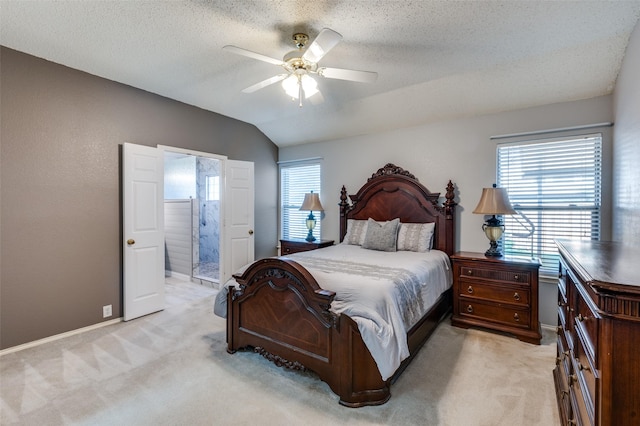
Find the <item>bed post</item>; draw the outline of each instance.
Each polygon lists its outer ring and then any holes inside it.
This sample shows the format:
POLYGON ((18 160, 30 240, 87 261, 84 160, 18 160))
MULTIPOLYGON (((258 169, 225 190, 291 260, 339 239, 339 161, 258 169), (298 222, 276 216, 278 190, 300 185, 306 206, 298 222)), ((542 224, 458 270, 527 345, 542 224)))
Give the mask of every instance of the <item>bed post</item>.
POLYGON ((343 184, 341 191, 339 207, 340 207, 340 230, 339 241, 342 242, 346 234, 347 228, 347 219, 346 215, 349 208, 349 204, 347 201, 347 193, 346 188, 343 184))
POLYGON ((455 187, 450 179, 446 188, 446 196, 445 194, 446 201, 444 202, 446 229, 446 254, 452 255, 455 251, 455 242, 454 238, 455 232, 455 222, 454 218, 455 214, 455 206, 458 204, 454 201, 455 195, 454 191, 455 187))

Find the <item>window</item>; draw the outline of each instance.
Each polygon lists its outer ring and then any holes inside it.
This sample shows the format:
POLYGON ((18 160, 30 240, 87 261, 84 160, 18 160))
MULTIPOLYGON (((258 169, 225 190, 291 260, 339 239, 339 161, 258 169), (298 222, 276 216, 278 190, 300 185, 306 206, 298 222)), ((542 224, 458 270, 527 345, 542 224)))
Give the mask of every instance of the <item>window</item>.
POLYGON ((601 225, 601 173, 602 141, 601 134, 560 139, 499 144, 497 150, 498 186, 506 188, 513 206, 520 214, 504 217, 505 231, 502 243, 505 254, 535 256, 542 260, 541 275, 557 275, 559 257, 554 239, 585 240, 599 240, 601 225), (527 235, 532 226, 536 228, 532 235, 527 235))
POLYGON ((206 178, 206 201, 218 201, 220 198, 220 191, 219 176, 211 176, 209 174, 206 178))
MULTIPOLYGON (((305 194, 312 191, 321 194, 321 168, 319 162, 295 162, 280 165, 281 222, 281 235, 283 239, 294 239, 298 238, 303 239, 307 236, 308 230, 306 226, 306 218, 310 212, 299 210, 303 202, 305 194)), ((321 231, 321 222, 319 213, 315 211, 316 225, 313 232, 315 237, 320 239, 321 231)))

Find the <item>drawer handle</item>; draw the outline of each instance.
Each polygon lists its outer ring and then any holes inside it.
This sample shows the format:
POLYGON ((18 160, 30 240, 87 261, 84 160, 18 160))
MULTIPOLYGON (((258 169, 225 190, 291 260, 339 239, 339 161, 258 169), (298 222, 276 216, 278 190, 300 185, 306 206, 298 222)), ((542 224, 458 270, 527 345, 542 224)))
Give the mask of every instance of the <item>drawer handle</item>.
POLYGON ((582 322, 587 320, 588 318, 587 316, 583 316, 580 312, 576 318, 576 320, 582 322))
POLYGON ((516 322, 519 322, 520 320, 519 315, 518 313, 514 313, 514 317, 513 317, 516 322))
POLYGON ((516 280, 516 282, 519 278, 519 275, 515 274, 517 275, 514 275, 514 280, 516 280))
POLYGON ((473 289, 471 285, 470 285, 467 290, 467 291, 469 294, 473 294, 473 289))
POLYGON ((569 385, 571 386, 572 384, 577 382, 577 375, 573 374, 569 375, 569 385))
POLYGON ((515 297, 513 298, 517 301, 520 301, 521 297, 520 296, 517 292, 515 292, 513 297, 515 297))
POLYGON ((581 371, 590 371, 590 367, 584 365, 579 362, 578 363, 578 369, 581 371))
POLYGON ((469 275, 469 276, 473 274, 473 270, 469 269, 467 271, 467 275, 469 275))
POLYGON ((473 313, 473 307, 470 305, 468 305, 468 307, 466 309, 468 313, 473 313))

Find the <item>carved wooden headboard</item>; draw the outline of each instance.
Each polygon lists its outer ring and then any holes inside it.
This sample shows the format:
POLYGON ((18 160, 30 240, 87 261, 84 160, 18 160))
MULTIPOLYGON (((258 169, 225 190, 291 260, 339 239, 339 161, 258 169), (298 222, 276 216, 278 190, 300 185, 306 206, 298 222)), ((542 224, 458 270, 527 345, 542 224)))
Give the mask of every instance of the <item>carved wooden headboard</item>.
POLYGON ((371 218, 377 221, 384 221, 399 218, 402 223, 423 223, 432 222, 436 223, 434 235, 433 248, 443 251, 450 255, 455 252, 455 216, 454 185, 450 180, 446 188, 445 202, 439 206, 440 193, 433 193, 423 186, 413 174, 393 164, 388 163, 373 174, 355 195, 347 195, 346 187, 342 187, 340 199, 340 242, 344 239, 346 232, 348 219, 357 219, 364 220, 371 218), (350 204, 347 199, 351 200, 350 204))

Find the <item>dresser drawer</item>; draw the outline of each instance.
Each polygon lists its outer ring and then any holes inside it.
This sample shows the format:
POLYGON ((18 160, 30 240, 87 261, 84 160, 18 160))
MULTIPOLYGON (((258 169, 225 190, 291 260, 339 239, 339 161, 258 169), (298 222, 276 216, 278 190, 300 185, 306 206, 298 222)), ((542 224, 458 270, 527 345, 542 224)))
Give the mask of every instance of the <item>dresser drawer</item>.
POLYGON ((475 265, 466 265, 464 264, 460 266, 460 276, 465 279, 469 278, 476 279, 481 279, 495 281, 500 281, 510 283, 515 283, 527 285, 530 284, 530 275, 529 271, 507 270, 503 270, 495 268, 492 269, 480 267, 475 265))
POLYGON ((590 379, 586 370, 580 370, 576 359, 572 359, 572 365, 573 373, 570 377, 570 387, 575 396, 575 401, 573 401, 573 410, 579 414, 579 420, 578 424, 589 425, 593 425, 595 417, 595 398, 589 389, 590 383, 586 382, 590 379))
POLYGON ((591 417, 595 417, 596 394, 598 385, 597 366, 593 364, 591 357, 587 355, 579 332, 578 330, 578 338, 574 348, 572 363, 573 370, 579 384, 580 384, 584 398, 586 402, 586 407, 591 417))
POLYGON ((580 387, 577 383, 573 383, 570 387, 570 396, 572 412, 570 422, 573 421, 573 422, 569 424, 574 424, 580 426, 593 426, 594 424, 593 418, 590 417, 587 411, 584 398, 580 387))
POLYGON ((598 344, 598 331, 599 319, 584 300, 580 294, 578 294, 576 307, 574 314, 574 334, 582 343, 583 350, 590 358, 592 363, 597 365, 598 362, 596 349, 598 344))
POLYGON ((557 340, 557 365, 560 361, 564 361, 564 369, 567 376, 570 374, 571 354, 571 349, 568 345, 567 340, 567 336, 563 327, 559 325, 558 327, 557 340))
POLYGON ((460 297, 458 311, 462 317, 469 317, 478 318, 484 320, 508 325, 512 327, 526 328, 530 328, 530 312, 527 308, 510 307, 497 304, 484 303, 467 297, 460 297))
POLYGON ((562 370, 560 366, 557 366, 553 371, 554 382, 557 396, 558 395, 557 401, 562 425, 566 425, 571 417, 572 413, 570 394, 570 391, 568 386, 567 377, 562 370))
POLYGON ((530 295, 529 288, 525 287, 517 288, 513 286, 508 287, 489 285, 483 283, 479 283, 472 280, 464 279, 460 281, 459 295, 463 296, 493 301, 502 302, 526 306, 528 306, 530 302, 530 295))

